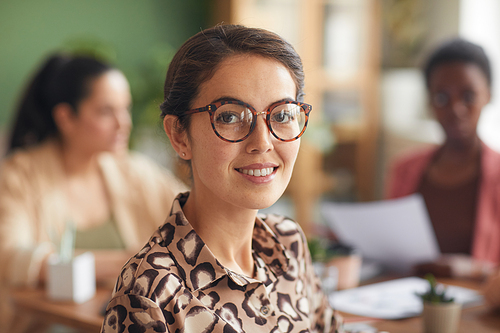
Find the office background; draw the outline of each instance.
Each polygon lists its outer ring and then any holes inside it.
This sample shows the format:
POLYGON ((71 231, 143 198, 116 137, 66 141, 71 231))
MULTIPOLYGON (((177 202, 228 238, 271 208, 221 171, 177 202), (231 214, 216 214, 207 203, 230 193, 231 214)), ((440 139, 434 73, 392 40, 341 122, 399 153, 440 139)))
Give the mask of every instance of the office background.
MULTIPOLYGON (((0 132, 5 136, 12 119, 12 113, 22 89, 34 71, 47 56, 57 50, 96 49, 125 72, 131 83, 134 95, 146 94, 141 90, 150 89, 152 84, 143 80, 163 80, 166 71, 166 67, 152 79, 151 72, 161 66, 163 61, 168 65, 168 57, 189 37, 207 26, 210 15, 209 0, 140 0, 112 0, 108 1, 90 0, 28 0, 24 1, 2 0, 0 4, 0 132)), ((156 87, 156 94, 161 93, 161 81, 156 87)), ((134 96, 136 101, 143 96, 134 96)))
MULTIPOLYGON (((0 148, 2 153, 15 105, 25 84, 42 60, 55 50, 93 49, 107 57, 125 72, 130 81, 134 100, 133 112, 135 128, 131 147, 145 152, 169 167, 173 167, 170 154, 159 155, 169 144, 157 125, 157 105, 161 102, 162 84, 169 59, 182 42, 198 31, 222 20, 229 22, 231 16, 237 23, 250 24, 255 17, 298 45, 315 34, 301 35, 301 6, 322 6, 325 33, 338 39, 329 46, 326 36, 322 53, 332 52, 332 60, 325 56, 324 65, 337 66, 344 50, 361 52, 366 51, 363 40, 353 42, 352 38, 363 23, 345 6, 378 8, 380 13, 369 16, 376 19, 378 47, 373 49, 379 54, 364 54, 378 59, 373 90, 377 95, 376 110, 376 153, 372 162, 362 168, 372 168, 370 186, 364 189, 365 195, 360 197, 355 167, 351 160, 355 159, 356 149, 349 136, 343 145, 341 132, 327 133, 318 125, 307 134, 320 133, 313 141, 329 143, 327 148, 319 147, 324 158, 321 162, 325 172, 333 176, 335 184, 329 198, 344 200, 377 199, 382 197, 386 167, 396 154, 419 145, 437 143, 442 139, 441 130, 429 113, 419 67, 428 52, 441 41, 454 36, 462 36, 483 45, 493 61, 494 80, 500 76, 500 70, 496 63, 500 56, 500 2, 496 0, 220 0, 110 0, 106 1, 90 0, 83 1, 71 0, 1 0, 0 5, 0 148), (237 18, 234 13, 239 6, 242 12, 237 18)), ((320 103, 315 103, 315 117, 322 113, 323 123, 334 122, 358 105, 351 105, 351 96, 337 87, 329 89, 335 93, 323 95, 320 103), (336 107, 331 108, 335 114, 328 114, 328 103, 336 107)), ((498 92, 500 85, 495 83, 492 104, 485 110, 479 125, 480 136, 494 148, 500 150, 498 92)))

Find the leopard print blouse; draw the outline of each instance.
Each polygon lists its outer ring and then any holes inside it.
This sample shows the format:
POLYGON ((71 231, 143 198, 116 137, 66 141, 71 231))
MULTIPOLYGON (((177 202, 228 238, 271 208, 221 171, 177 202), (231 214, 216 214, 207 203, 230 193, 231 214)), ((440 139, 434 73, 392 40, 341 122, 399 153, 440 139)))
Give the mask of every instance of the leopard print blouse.
POLYGON ((112 298, 108 305, 101 332, 182 332, 186 333, 205 332, 341 332, 340 326, 320 288, 318 280, 314 275, 304 235, 296 223, 286 218, 273 215, 257 217, 253 237, 253 254, 255 262, 255 277, 251 278, 234 272, 222 266, 213 255, 185 218, 182 207, 190 193, 182 193, 174 201, 171 214, 142 250, 128 261, 118 278, 112 298))

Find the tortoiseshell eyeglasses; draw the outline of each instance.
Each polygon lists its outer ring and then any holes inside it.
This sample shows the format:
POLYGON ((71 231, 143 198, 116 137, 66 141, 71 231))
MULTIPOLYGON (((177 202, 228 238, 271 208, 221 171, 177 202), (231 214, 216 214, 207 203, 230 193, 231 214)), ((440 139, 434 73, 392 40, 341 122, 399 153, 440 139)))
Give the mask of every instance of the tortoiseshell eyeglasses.
POLYGON ((250 136, 256 125, 257 117, 262 114, 266 115, 265 119, 268 129, 276 139, 286 142, 290 142, 296 140, 302 136, 307 126, 309 114, 312 110, 312 106, 308 104, 295 101, 287 100, 280 101, 270 105, 268 109, 264 111, 258 112, 250 105, 241 101, 235 100, 222 100, 203 107, 187 111, 186 115, 208 111, 210 116, 212 127, 216 135, 224 141, 236 143, 244 140, 250 136))

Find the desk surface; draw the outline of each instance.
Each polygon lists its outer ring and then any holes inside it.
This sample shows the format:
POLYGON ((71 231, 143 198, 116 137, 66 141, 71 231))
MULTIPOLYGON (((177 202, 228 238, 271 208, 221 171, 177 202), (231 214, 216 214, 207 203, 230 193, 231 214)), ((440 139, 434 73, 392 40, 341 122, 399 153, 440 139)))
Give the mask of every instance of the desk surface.
MULTIPOLYGON (((476 307, 463 309, 459 326, 458 333, 496 333, 500 332, 500 315, 492 313, 485 305, 476 307)), ((381 331, 386 331, 392 333, 422 333, 423 330, 422 317, 415 317, 406 319, 389 321, 387 320, 369 323, 381 331)))
POLYGON ((110 298, 111 294, 111 290, 98 289, 95 296, 90 300, 81 304, 70 302, 51 301, 47 296, 45 290, 39 289, 23 289, 21 290, 16 290, 12 292, 12 298, 16 311, 23 313, 29 313, 46 323, 58 323, 79 329, 84 332, 91 332, 95 333, 99 332, 102 324, 103 318, 102 314, 100 313, 107 302, 110 298))
MULTIPOLYGON (((500 313, 494 312, 485 305, 462 309, 461 319, 457 333, 496 333, 500 332, 500 313)), ((365 321, 370 325, 376 328, 380 331, 386 331, 392 333, 422 333, 423 329, 422 316, 397 320, 386 320, 363 318, 358 316, 342 313, 347 322, 365 321)), ((448 279, 439 279, 440 283, 459 286, 476 290, 480 289, 480 283, 471 281, 448 279)))
MULTIPOLYGON (((111 294, 109 290, 98 289, 95 297, 87 302, 80 304, 69 302, 54 302, 47 298, 44 290, 17 290, 12 293, 12 299, 17 311, 25 311, 44 319, 46 322, 59 323, 72 327, 76 327, 85 332, 99 332, 103 318, 100 312, 111 294)), ((458 333, 472 332, 477 333, 500 333, 500 314, 493 312, 483 305, 477 307, 467 308, 462 311, 461 321, 458 333)), ((381 331, 387 331, 391 333, 422 333, 422 320, 420 316, 401 320, 365 320, 381 331)), ((475 282, 454 280, 439 280, 445 284, 455 285, 478 290, 479 284, 475 282)), ((346 321, 360 321, 365 319, 354 315, 344 314, 346 321)))

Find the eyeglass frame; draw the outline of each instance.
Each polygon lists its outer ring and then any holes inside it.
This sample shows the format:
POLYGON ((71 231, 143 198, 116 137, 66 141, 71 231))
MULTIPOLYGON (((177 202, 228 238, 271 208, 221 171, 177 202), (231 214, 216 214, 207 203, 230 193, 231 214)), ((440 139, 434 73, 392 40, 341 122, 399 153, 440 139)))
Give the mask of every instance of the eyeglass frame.
MULTIPOLYGON (((432 94, 431 98, 431 102, 430 104, 435 107, 441 109, 451 104, 452 102, 452 98, 450 93, 441 91, 432 94), (437 99, 438 95, 444 95, 447 99, 445 103, 440 103, 436 102, 436 97, 437 99)), ((466 91, 462 93, 461 93, 459 97, 460 102, 464 105, 467 106, 473 106, 474 104, 477 100, 477 96, 478 94, 474 91, 466 91), (468 93, 472 93, 472 101, 467 100, 468 95, 467 97, 466 94, 468 93)))
POLYGON ((235 143, 241 142, 248 138, 252 133, 256 126, 256 123, 259 115, 266 114, 265 121, 270 133, 277 139, 284 142, 291 142, 300 138, 306 130, 309 118, 309 114, 312 110, 312 105, 305 103, 292 100, 281 100, 270 105, 265 111, 257 112, 250 104, 237 100, 221 100, 209 104, 203 107, 192 109, 185 112, 184 114, 187 115, 204 112, 209 112, 210 115, 211 125, 214 132, 219 138, 226 142, 235 143), (219 107, 228 104, 234 104, 243 106, 250 110, 253 116, 251 125, 248 134, 242 138, 237 140, 230 140, 223 137, 216 131, 214 120, 214 114, 219 107), (286 140, 278 137, 271 127, 270 118, 271 113, 278 105, 295 104, 304 110, 305 118, 304 127, 298 135, 291 139, 286 140))

